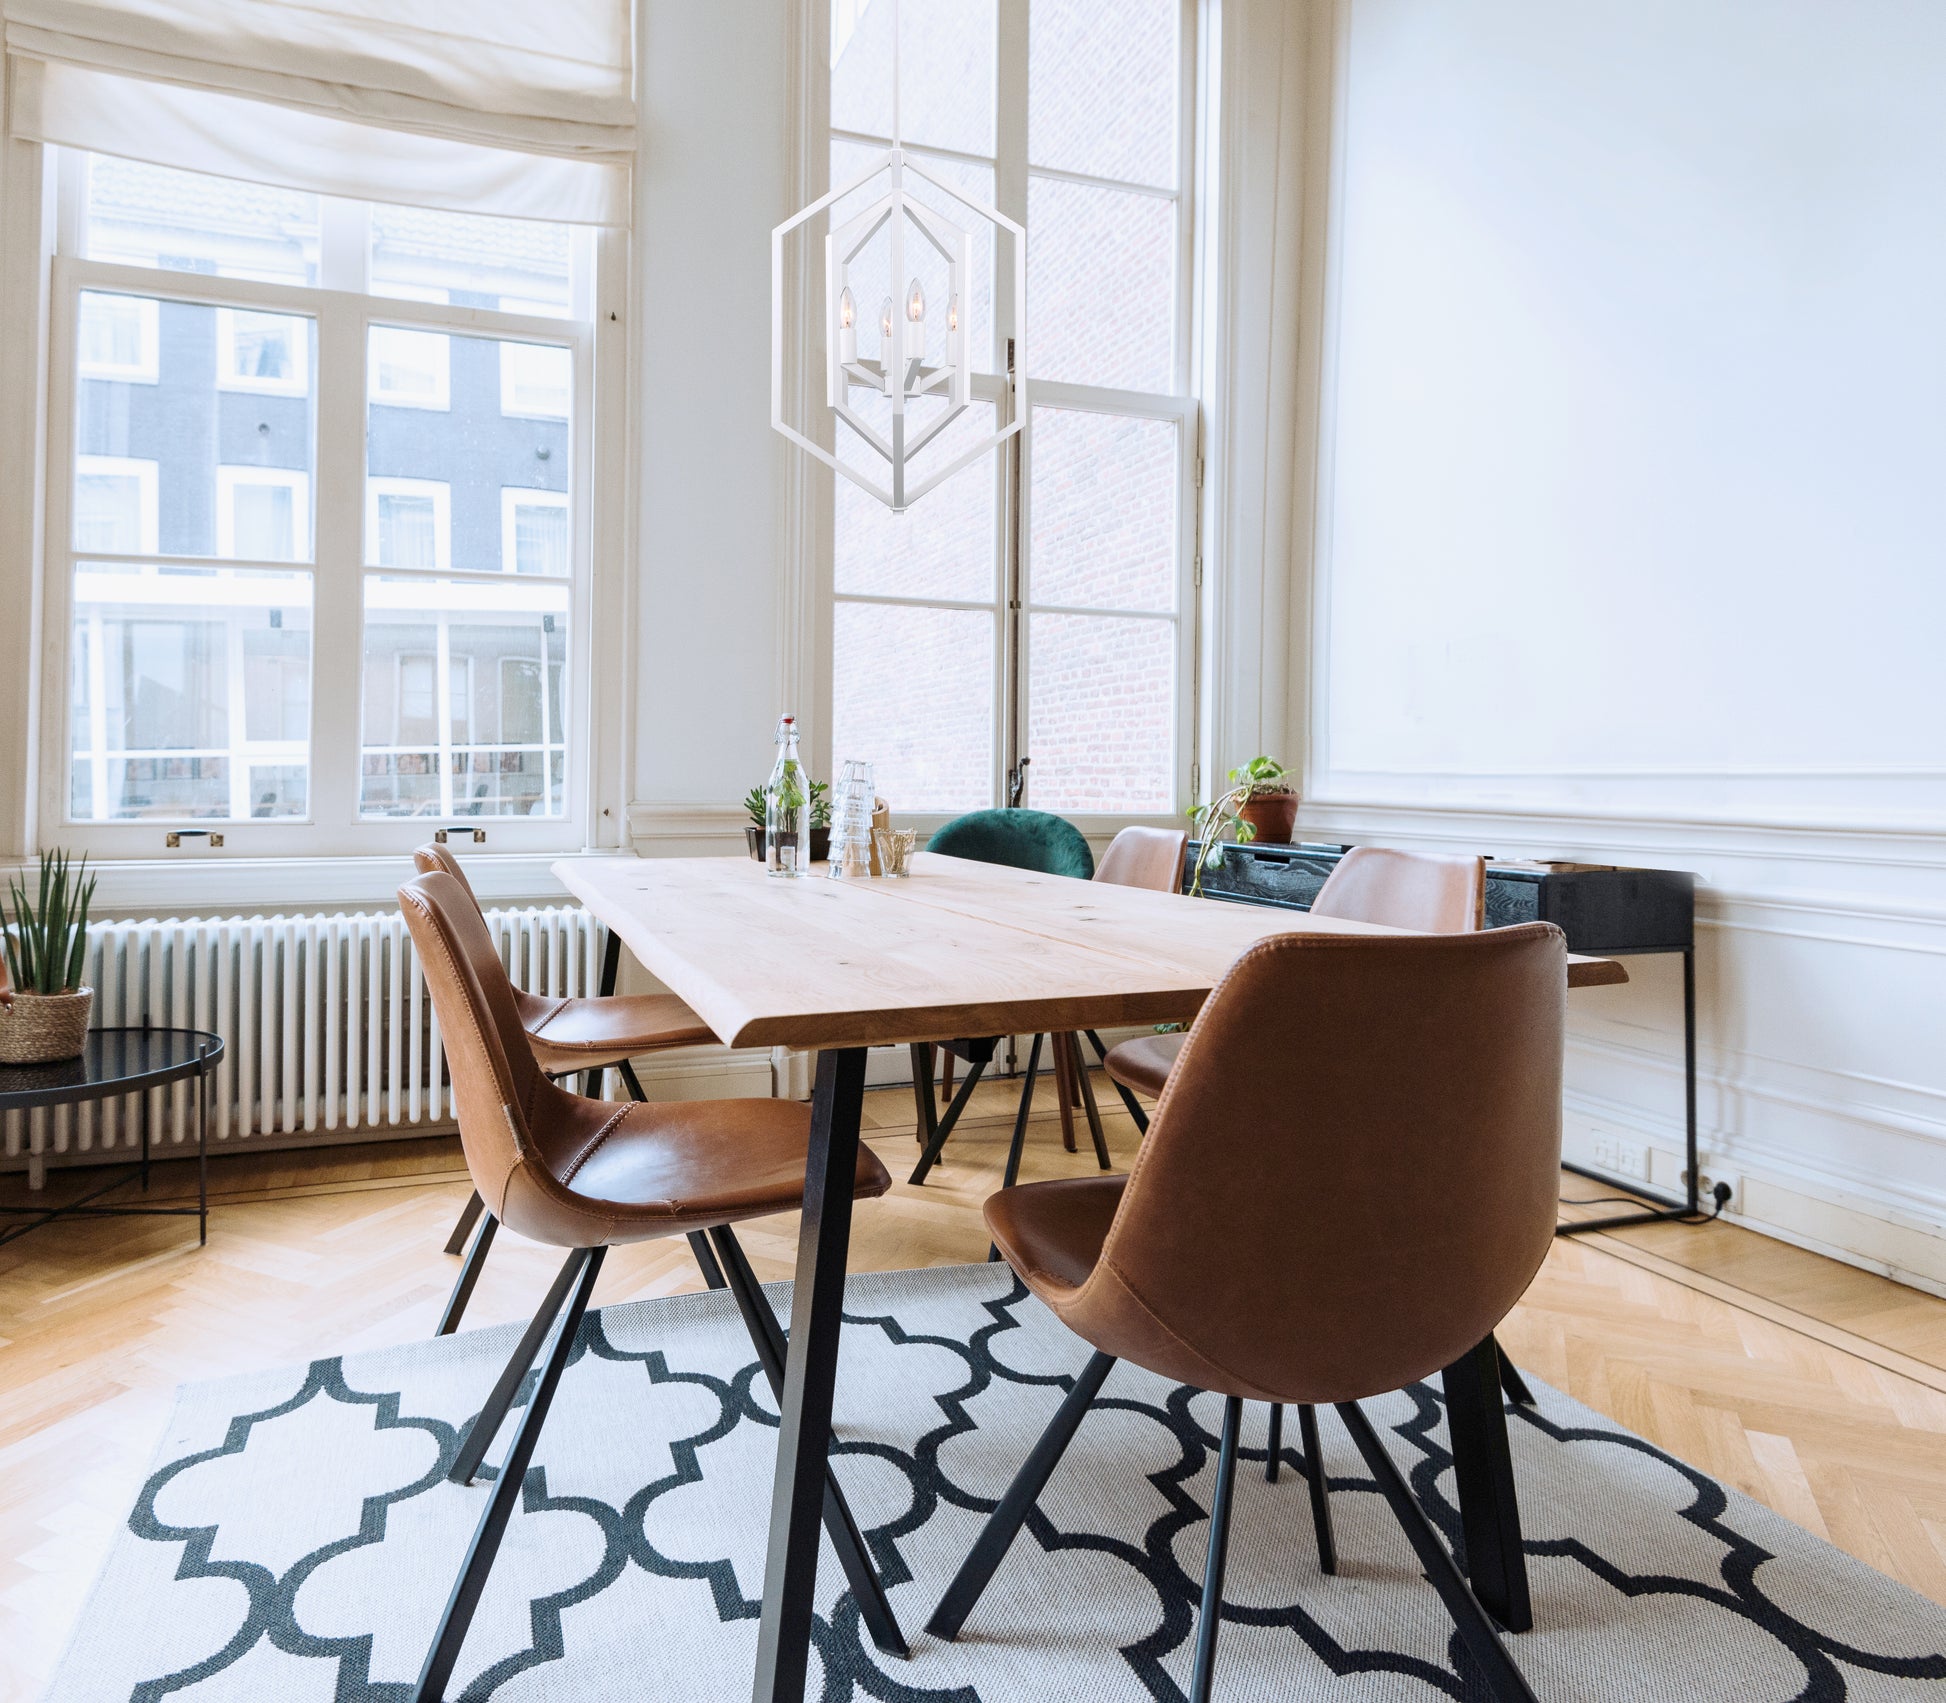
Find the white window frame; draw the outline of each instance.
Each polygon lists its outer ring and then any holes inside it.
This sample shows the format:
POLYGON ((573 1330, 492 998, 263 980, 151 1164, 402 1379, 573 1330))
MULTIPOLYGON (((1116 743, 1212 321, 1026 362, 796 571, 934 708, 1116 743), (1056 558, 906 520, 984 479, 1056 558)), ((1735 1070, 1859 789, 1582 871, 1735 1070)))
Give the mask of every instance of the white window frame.
POLYGON ((282 558, 248 558, 278 563, 307 564, 310 559, 311 525, 309 473, 303 470, 243 464, 220 464, 216 470, 217 486, 216 525, 217 555, 226 559, 237 559, 235 494, 243 487, 288 489, 292 494, 292 555, 282 558))
POLYGON ((400 476, 366 476, 365 541, 363 557, 366 568, 396 575, 419 573, 450 574, 452 533, 450 483, 400 476), (430 570, 380 562, 379 557, 379 498, 386 495, 430 498, 434 515, 435 564, 430 570))
MULTIPOLYGON (((388 390, 381 383, 379 361, 370 361, 368 401, 374 405, 444 412, 451 408, 451 335, 441 335, 437 343, 438 354, 434 370, 434 387, 430 396, 421 397, 388 390)), ((370 328, 373 333, 388 331, 415 333, 427 328, 398 322, 397 316, 389 314, 375 319, 370 328)))
MULTIPOLYGON (((366 579, 413 574, 366 564, 364 558, 368 332, 373 325, 569 347, 575 400, 569 430, 572 573, 544 583, 563 587, 570 608, 560 728, 551 738, 569 752, 560 816, 453 817, 460 826, 489 828, 496 853, 540 860, 591 845, 621 844, 632 759, 631 591, 619 573, 596 597, 595 561, 629 561, 635 520, 625 499, 631 381, 596 388, 595 371, 626 373, 628 238, 620 231, 592 233, 581 253, 593 257, 577 280, 574 318, 536 317, 367 294, 367 207, 325 198, 322 287, 153 269, 84 259, 86 156, 60 149, 52 176, 58 184, 50 261, 45 592, 38 630, 52 660, 40 673, 38 810, 41 838, 107 860, 179 859, 164 847, 165 832, 178 826, 219 829, 230 856, 386 859, 411 850, 447 817, 370 818, 360 815, 363 596, 366 579), (78 304, 82 291, 308 317, 316 321, 317 445, 309 560, 266 565, 311 578, 313 637, 308 816, 288 818, 78 820, 71 815, 71 661, 76 567, 103 558, 73 549, 72 520, 78 393, 78 304)), ((446 569, 440 578, 505 586, 497 564, 480 573, 446 569)), ((224 557, 157 556, 166 566, 237 568, 224 557)))
MULTIPOLYGON (((998 0, 995 68, 996 102, 995 155, 991 158, 905 144, 921 166, 930 158, 994 167, 997 209, 1026 226, 1030 179, 1042 178, 1171 200, 1177 208, 1172 383, 1166 392, 1142 392, 1034 378, 1033 318, 1029 315, 1025 371, 1010 390, 1005 374, 1005 327, 1014 323, 1011 267, 994 266, 995 374, 974 374, 973 398, 995 401, 1002 425, 1021 410, 1017 589, 1008 577, 1009 472, 1003 461, 995 505, 995 597, 989 602, 837 591, 832 509, 827 506, 815 577, 828 610, 844 602, 948 609, 991 609, 998 625, 991 710, 995 732, 990 805, 1007 802, 1007 775, 1021 756, 1031 757, 1031 648, 1026 639, 1033 614, 1072 612, 1033 601, 1031 504, 1034 411, 1047 408, 1176 421, 1178 428, 1178 545, 1176 609, 1171 614, 1091 608, 1072 613, 1172 622, 1175 628, 1175 712, 1170 771, 1178 801, 1192 801, 1200 779, 1196 757, 1200 700, 1198 665, 1202 611, 1200 554, 1201 406, 1194 387, 1195 257, 1200 28, 1198 0, 1179 0, 1177 172, 1174 190, 1032 165, 1028 147, 1029 0, 998 0)), ((834 141, 884 148, 890 139, 829 126, 828 95, 806 103, 806 147, 822 164, 813 181, 828 182, 829 148, 834 141)), ((816 761, 827 767, 836 673, 831 620, 819 622, 825 652, 816 673, 819 689, 816 761)), ((1180 826, 1180 804, 1165 812, 1062 811, 1090 834, 1108 834, 1131 822, 1180 826)), ((822 350, 813 325, 813 346, 802 351, 810 378, 804 394, 822 396, 822 350)), ((819 291, 814 264, 800 274, 799 287, 819 291)), ((919 812, 921 826, 944 820, 948 811, 919 812)), ((1034 804, 1031 764, 1023 804, 1034 804)))
POLYGON ((567 412, 518 406, 517 398, 518 382, 514 371, 515 363, 508 360, 510 350, 545 347, 529 343, 504 343, 500 345, 498 362, 499 374, 500 411, 503 417, 536 419, 557 421, 567 418, 567 412))
POLYGON ((309 324, 299 320, 300 331, 295 341, 292 376, 284 378, 270 378, 242 372, 238 365, 237 331, 239 314, 246 310, 225 307, 217 309, 215 320, 216 352, 216 388, 222 391, 305 398, 310 394, 309 324))
MULTIPOLYGON (((511 576, 519 575, 517 535, 518 509, 524 506, 555 508, 572 513, 571 493, 543 490, 527 487, 503 487, 501 497, 502 572, 511 576)), ((528 575, 523 577, 548 579, 561 577, 556 575, 528 575)))
POLYGON ((136 303, 141 351, 135 361, 128 363, 81 360, 76 350, 79 378, 132 383, 155 384, 159 382, 159 305, 155 299, 129 296, 116 291, 96 291, 95 294, 119 295, 136 303))
POLYGON ((159 464, 152 459, 76 453, 74 468, 75 481, 87 476, 128 478, 135 482, 137 491, 137 525, 140 542, 135 549, 124 554, 153 555, 157 551, 159 539, 159 464))

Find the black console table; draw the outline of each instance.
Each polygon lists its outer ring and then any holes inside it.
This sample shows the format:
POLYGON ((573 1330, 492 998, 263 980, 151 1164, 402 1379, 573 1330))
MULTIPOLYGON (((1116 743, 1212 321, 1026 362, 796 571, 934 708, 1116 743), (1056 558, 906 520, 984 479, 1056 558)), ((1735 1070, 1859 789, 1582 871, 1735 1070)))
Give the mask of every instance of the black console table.
MULTIPOLYGON (((1571 952, 1607 957, 1674 952, 1682 957, 1686 1181, 1684 1197, 1679 1200, 1585 1166, 1564 1161, 1564 1168, 1655 1204, 1623 1213, 1560 1224, 1556 1233, 1564 1236, 1659 1221, 1705 1222, 1715 1219, 1731 1195, 1728 1184, 1717 1183, 1707 1204, 1701 1197, 1697 1131, 1694 876, 1684 872, 1581 864, 1488 861, 1485 926, 1492 928, 1534 921, 1549 921, 1563 928, 1571 952)), ((1202 894, 1222 901, 1307 909, 1349 846, 1335 843, 1225 844, 1220 859, 1202 872, 1202 894)), ((1185 886, 1203 848, 1193 839, 1187 848, 1185 886)))
POLYGON ((89 1031, 83 1053, 75 1059, 35 1066, 0 1066, 0 1112, 46 1108, 139 1094, 140 1158, 72 1202, 55 1208, 0 1206, 0 1214, 33 1220, 0 1229, 0 1246, 62 1216, 198 1216, 199 1244, 207 1241, 207 1149, 210 1115, 210 1078, 225 1049, 222 1039, 213 1033, 161 1028, 110 1028, 89 1031), (150 1163, 149 1090, 192 1079, 196 1082, 198 1202, 195 1207, 98 1205, 100 1198, 138 1178, 148 1188, 150 1163))

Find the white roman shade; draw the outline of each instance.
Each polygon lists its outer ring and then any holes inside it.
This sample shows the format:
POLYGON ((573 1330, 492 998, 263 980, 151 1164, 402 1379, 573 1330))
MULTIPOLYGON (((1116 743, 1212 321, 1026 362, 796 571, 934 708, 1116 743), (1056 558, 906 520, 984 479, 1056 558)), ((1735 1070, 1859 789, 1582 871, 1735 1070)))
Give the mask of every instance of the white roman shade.
POLYGON ((632 0, 3 0, 12 81, 11 126, 15 134, 192 169, 338 195, 588 223, 626 224, 635 136, 632 0))

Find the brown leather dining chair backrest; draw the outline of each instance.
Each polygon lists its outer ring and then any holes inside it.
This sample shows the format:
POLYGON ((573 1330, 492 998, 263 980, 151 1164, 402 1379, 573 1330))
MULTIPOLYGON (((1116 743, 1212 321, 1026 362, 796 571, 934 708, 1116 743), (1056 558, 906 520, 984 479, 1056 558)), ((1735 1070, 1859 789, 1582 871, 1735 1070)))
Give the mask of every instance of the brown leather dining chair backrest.
POLYGON ((1476 856, 1358 846, 1347 851, 1313 900, 1310 913, 1432 933, 1455 933, 1479 929, 1483 925, 1486 884, 1485 859, 1476 856))
POLYGON ((1246 952, 1203 1006, 1159 1105, 1098 1262, 1062 1315, 1099 1347, 1189 1384, 1257 1399, 1322 1405, 1398 1388, 1449 1364, 1484 1338, 1523 1293, 1552 1242, 1557 1197, 1566 969, 1564 936, 1550 923, 1487 932, 1403 937, 1276 935, 1246 952))
POLYGON ((1120 830, 1098 862, 1093 877, 1096 881, 1173 893, 1180 889, 1187 836, 1186 831, 1133 826, 1120 830))
POLYGON ((465 889, 467 897, 479 908, 477 896, 459 861, 446 846, 437 842, 429 842, 413 851, 413 859, 416 871, 421 874, 440 872, 450 875, 465 889))

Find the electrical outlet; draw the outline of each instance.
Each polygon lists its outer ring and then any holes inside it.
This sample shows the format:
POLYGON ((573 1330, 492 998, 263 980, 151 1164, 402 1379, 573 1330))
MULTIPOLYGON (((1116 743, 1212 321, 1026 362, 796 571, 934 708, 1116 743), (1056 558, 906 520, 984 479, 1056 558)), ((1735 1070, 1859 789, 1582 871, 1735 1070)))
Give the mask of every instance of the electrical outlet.
POLYGON ((1648 1180, 1648 1151, 1645 1145, 1607 1129, 1598 1127, 1593 1132, 1591 1148, 1594 1166, 1610 1175, 1638 1180, 1648 1180))

